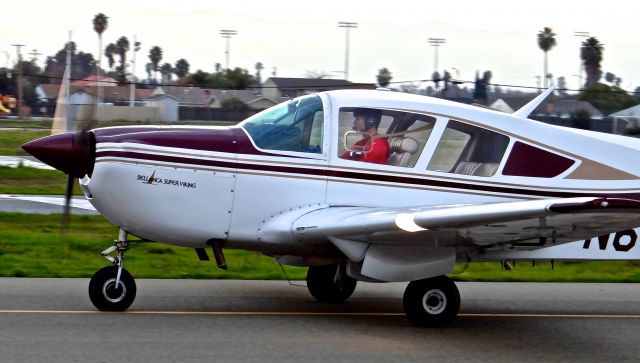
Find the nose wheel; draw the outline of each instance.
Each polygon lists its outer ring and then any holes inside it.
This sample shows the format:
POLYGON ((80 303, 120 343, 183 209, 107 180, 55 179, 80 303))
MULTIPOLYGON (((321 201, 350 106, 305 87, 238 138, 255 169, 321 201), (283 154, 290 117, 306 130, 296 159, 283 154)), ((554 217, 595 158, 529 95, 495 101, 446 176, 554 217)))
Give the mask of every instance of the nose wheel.
POLYGON ((108 266, 97 271, 91 279, 89 285, 89 295, 90 299, 96 308, 102 311, 125 311, 133 302, 136 295, 136 285, 134 280, 127 270, 122 268, 119 281, 117 278, 119 268, 116 266, 108 266))
POLYGON ((124 311, 132 304, 135 299, 136 293, 136 285, 134 280, 130 273, 123 268, 124 253, 128 250, 127 232, 120 228, 119 239, 115 245, 105 250, 100 254, 115 265, 105 267, 96 272, 89 282, 89 295, 90 299, 96 308, 102 311, 124 311), (116 258, 108 255, 112 253, 117 251, 116 258))
POLYGON ((410 322, 419 327, 442 327, 446 326, 453 321, 459 312, 460 304, 460 297, 459 292, 454 282, 446 276, 439 276, 432 278, 410 282, 405 291, 403 299, 403 304, 406 315, 410 322))

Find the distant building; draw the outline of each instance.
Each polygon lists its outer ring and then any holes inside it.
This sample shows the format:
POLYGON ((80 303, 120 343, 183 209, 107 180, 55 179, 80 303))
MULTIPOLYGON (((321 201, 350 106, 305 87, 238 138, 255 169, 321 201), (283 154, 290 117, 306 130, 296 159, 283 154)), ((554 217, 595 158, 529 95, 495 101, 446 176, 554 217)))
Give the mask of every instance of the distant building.
POLYGON ((149 97, 145 99, 144 103, 146 107, 154 107, 158 108, 158 120, 166 122, 174 122, 179 120, 179 100, 174 97, 170 95, 164 94, 157 94, 149 97))
POLYGON ((640 105, 636 105, 629 108, 621 110, 611 114, 611 115, 608 116, 615 117, 619 116, 630 117, 640 117, 640 105))
POLYGON ((209 89, 205 89, 205 94, 209 96, 210 100, 209 107, 216 108, 222 108, 222 104, 225 100, 233 98, 238 99, 247 105, 253 110, 264 110, 277 104, 278 102, 264 96, 263 95, 252 90, 229 90, 209 89))
POLYGON ((505 97, 501 97, 493 101, 488 107, 502 112, 508 113, 512 113, 519 109, 533 99, 537 95, 532 95, 531 97, 523 96, 519 96, 511 97, 507 96, 505 97))
POLYGON ((558 117, 564 119, 568 119, 572 118, 572 115, 581 110, 586 111, 591 115, 591 119, 603 119, 604 115, 590 103, 586 101, 570 100, 549 100, 544 102, 533 111, 532 115, 544 116, 548 115, 558 117))
MULTIPOLYGON (((586 101, 582 101, 567 99, 548 99, 540 104, 531 114, 533 116, 546 116, 557 117, 563 119, 570 119, 572 115, 581 110, 585 110, 591 115, 591 119, 601 119, 605 116, 590 103, 586 101)), ((532 95, 528 96, 501 97, 493 101, 489 106, 490 108, 507 113, 512 113, 521 108, 538 95, 532 95)))
POLYGON ((308 94, 324 91, 344 89, 375 89, 376 85, 372 83, 353 83, 346 80, 334 79, 293 78, 270 77, 262 84, 262 94, 266 97, 273 100, 280 100, 283 98, 293 98, 308 94))
POLYGON ((93 75, 81 80, 77 80, 71 83, 72 86, 97 86, 101 85, 103 87, 113 87, 118 86, 118 82, 113 78, 105 76, 99 76, 93 75))
POLYGON ((152 95, 159 95, 164 94, 172 96, 179 101, 180 106, 189 107, 198 107, 221 108, 223 101, 230 98, 234 98, 238 99, 247 105, 252 110, 262 110, 268 108, 277 104, 278 102, 262 95, 252 90, 233 90, 205 89, 197 87, 163 86, 159 86, 153 91, 152 95))
POLYGON ((209 106, 210 100, 205 94, 204 89, 197 87, 166 86, 157 86, 150 96, 163 95, 168 95, 178 100, 180 106, 185 106, 198 107, 209 106))
MULTIPOLYGON (((103 87, 103 103, 128 103, 130 99, 130 86, 116 86, 112 85, 108 87, 103 87)), ((62 84, 41 84, 36 86, 35 91, 40 102, 44 104, 55 104, 57 100, 61 85, 62 84)), ((72 84, 70 92, 72 94, 81 91, 90 97, 96 97, 97 93, 97 86, 79 85, 74 85, 72 84)), ((134 95, 134 101, 141 101, 149 96, 153 90, 147 89, 136 88, 134 95)), ((95 99, 92 98, 92 103, 95 103, 95 99)))

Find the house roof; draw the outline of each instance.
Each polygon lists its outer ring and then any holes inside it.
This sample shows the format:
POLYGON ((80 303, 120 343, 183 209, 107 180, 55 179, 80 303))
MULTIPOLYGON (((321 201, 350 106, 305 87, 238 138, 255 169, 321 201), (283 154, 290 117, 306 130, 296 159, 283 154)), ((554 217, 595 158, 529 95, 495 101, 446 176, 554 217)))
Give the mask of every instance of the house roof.
POLYGON ((191 87, 169 86, 159 86, 155 93, 163 93, 171 96, 179 100, 181 104, 202 105, 208 104, 209 101, 205 94, 204 90, 198 87, 191 87))
POLYGON ((265 84, 271 81, 279 88, 291 89, 314 88, 328 89, 351 88, 362 88, 375 89, 375 84, 371 83, 355 83, 342 79, 325 79, 303 78, 293 78, 271 77, 266 80, 265 84))
MULTIPOLYGON (((113 87, 103 88, 104 102, 129 101, 129 86, 117 86, 113 87)), ((61 84, 40 84, 39 86, 43 91, 48 99, 51 101, 57 100, 61 84)), ((74 85, 72 84, 71 89, 71 93, 82 91, 93 96, 97 96, 97 86, 74 85)), ((134 98, 139 101, 147 98, 154 91, 151 89, 146 89, 136 88, 134 98)))
POLYGON ((73 87, 74 86, 94 86, 97 82, 101 83, 103 87, 108 87, 117 86, 117 81, 113 78, 106 76, 99 76, 93 75, 85 78, 81 80, 77 80, 71 83, 73 87))
MULTIPOLYGON (((221 102, 229 98, 236 98, 240 100, 246 104, 250 104, 262 99, 267 98, 252 90, 231 90, 209 89, 204 90, 205 95, 208 93, 212 101, 216 99, 221 102)), ((271 101, 276 105, 277 101, 271 101)))
POLYGON ((521 96, 507 96, 501 97, 498 99, 502 99, 511 109, 515 111, 521 108, 538 95, 530 95, 524 96, 525 95, 521 96))
POLYGON ((166 94, 153 94, 155 95, 150 95, 144 98, 145 101, 149 100, 150 101, 155 100, 159 100, 165 98, 169 98, 178 102, 180 101, 176 98, 170 95, 166 94))
POLYGON ((636 105, 629 108, 621 110, 611 114, 610 116, 633 116, 637 117, 640 116, 640 105, 636 105))
POLYGON ((544 114, 548 113, 555 114, 569 114, 575 112, 579 110, 585 110, 589 112, 593 118, 600 118, 604 115, 590 103, 586 101, 570 100, 547 100, 540 105, 534 110, 533 114, 544 114))

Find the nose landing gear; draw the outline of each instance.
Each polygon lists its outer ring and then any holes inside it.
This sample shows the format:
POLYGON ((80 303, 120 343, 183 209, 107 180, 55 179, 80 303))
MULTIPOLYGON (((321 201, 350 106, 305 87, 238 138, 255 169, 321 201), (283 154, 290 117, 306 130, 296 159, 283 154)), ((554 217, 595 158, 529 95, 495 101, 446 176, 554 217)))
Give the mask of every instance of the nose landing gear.
POLYGON ((128 250, 127 233, 124 229, 120 229, 118 239, 113 246, 101 252, 101 255, 114 264, 114 266, 108 266, 97 271, 91 279, 89 285, 89 295, 90 299, 96 308, 102 311, 124 311, 132 304, 135 299, 136 293, 136 285, 134 279, 127 270, 123 269, 123 265, 124 253, 128 250), (113 252, 117 251, 116 257, 108 256, 113 252))

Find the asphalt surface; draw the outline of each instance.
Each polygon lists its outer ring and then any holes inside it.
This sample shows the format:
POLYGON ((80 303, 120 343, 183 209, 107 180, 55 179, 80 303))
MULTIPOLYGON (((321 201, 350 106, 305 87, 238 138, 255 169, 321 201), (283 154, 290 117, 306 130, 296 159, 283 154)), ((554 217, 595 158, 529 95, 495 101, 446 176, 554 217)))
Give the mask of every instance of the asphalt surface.
MULTIPOLYGON (((59 214, 63 213, 65 200, 64 196, 56 195, 22 195, 0 194, 0 212, 10 212, 30 214, 59 214)), ((99 214, 87 200, 83 197, 73 197, 71 204, 71 213, 75 215, 97 215, 99 214)))
POLYGON ((297 287, 278 281, 137 280, 138 296, 128 313, 101 313, 94 310, 87 296, 88 279, 44 279, 0 278, 0 361, 7 362, 266 362, 514 362, 569 361, 582 362, 637 362, 640 356, 637 333, 640 327, 640 285, 626 284, 468 283, 458 283, 463 302, 460 317, 446 329, 420 329, 409 325, 401 310, 401 297, 406 284, 360 284, 352 298, 346 304, 328 305, 315 302, 304 287, 297 287))

